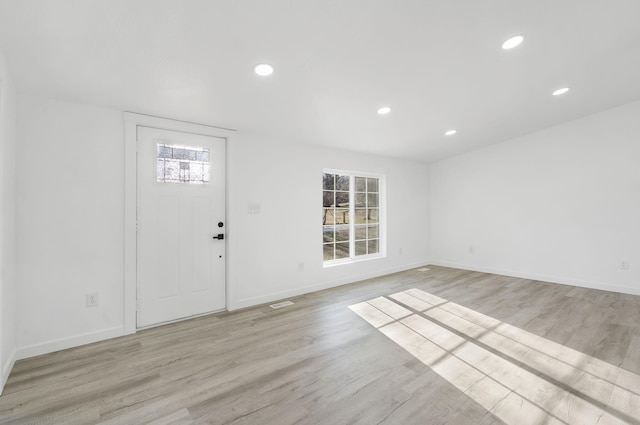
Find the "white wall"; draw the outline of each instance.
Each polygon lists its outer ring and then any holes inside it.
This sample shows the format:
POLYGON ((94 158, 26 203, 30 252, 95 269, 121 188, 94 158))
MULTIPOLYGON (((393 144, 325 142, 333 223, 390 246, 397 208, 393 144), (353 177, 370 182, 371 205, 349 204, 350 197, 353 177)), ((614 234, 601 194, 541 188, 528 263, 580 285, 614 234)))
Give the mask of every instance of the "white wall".
POLYGON ((640 294, 640 108, 640 101, 554 127, 520 138, 430 164, 430 215, 431 255, 434 263, 443 265, 636 294, 640 294), (629 260, 629 270, 621 270, 618 263, 629 260))
MULTIPOLYGON (((269 139, 240 132, 231 162, 232 199, 229 234, 236 247, 229 257, 231 298, 229 308, 239 308, 425 264, 431 258, 440 264, 543 279, 551 281, 639 293, 640 247, 640 167, 636 166, 640 153, 640 106, 639 102, 427 166, 423 164, 269 139), (322 268, 320 205, 321 174, 323 167, 386 174, 388 202, 387 219, 388 254, 386 258, 328 268, 322 268), (261 203, 261 214, 248 214, 248 203, 261 203), (627 272, 617 268, 620 260, 630 261, 627 272)), ((124 150, 122 112, 30 96, 19 96, 15 174, 17 219, 12 227, 11 161, 12 131, 3 126, 3 197, 3 248, 11 238, 5 235, 18 228, 18 303, 14 303, 16 286, 3 274, 2 293, 1 359, 4 363, 15 345, 20 358, 123 334, 124 150), (85 308, 85 293, 99 292, 100 306, 85 308), (16 345, 12 342, 17 310, 16 345)), ((4 108, 1 117, 11 116, 11 106, 4 108)), ((3 251, 3 262, 10 251, 3 251)))
POLYGON ((239 142, 237 182, 238 216, 231 229, 230 238, 238 238, 239 255, 232 274, 232 308, 238 308, 292 296, 426 264, 428 260, 428 237, 427 166, 423 164, 306 145, 281 142, 239 132, 239 142), (386 178, 387 196, 387 258, 324 268, 322 260, 321 192, 323 168, 327 168, 385 174, 386 178), (261 214, 248 214, 248 203, 260 203, 261 214), (299 272, 299 263, 304 263, 304 270, 299 272))
MULTIPOLYGON (((299 144, 289 144, 243 134, 241 128, 230 166, 234 205, 230 205, 229 239, 233 238, 235 248, 229 255, 230 309, 239 308, 421 265, 427 263, 427 165, 299 144), (388 197, 388 258, 326 269, 322 269, 321 202, 321 174, 324 167, 386 174, 388 197), (262 214, 249 215, 247 209, 248 202, 261 202, 262 214), (305 262, 304 271, 298 272, 298 262, 305 262)), ((20 96, 18 106, 18 160, 17 165, 19 257, 20 282, 18 332, 19 358, 26 357, 123 334, 124 160, 123 112, 30 96, 20 96), (98 291, 100 302, 96 308, 85 308, 85 294, 98 291)))
POLYGON ((17 194, 17 220, 19 268, 18 357, 26 357, 121 334, 123 323, 123 213, 124 162, 123 121, 121 112, 28 96, 20 96, 18 102, 17 194), (85 294, 94 292, 99 293, 99 306, 85 308, 85 294))
POLYGON ((15 149, 16 145, 15 124, 15 98, 14 89, 5 60, 0 53, 0 394, 16 359, 16 310, 18 285, 16 274, 16 243, 15 220, 15 149))

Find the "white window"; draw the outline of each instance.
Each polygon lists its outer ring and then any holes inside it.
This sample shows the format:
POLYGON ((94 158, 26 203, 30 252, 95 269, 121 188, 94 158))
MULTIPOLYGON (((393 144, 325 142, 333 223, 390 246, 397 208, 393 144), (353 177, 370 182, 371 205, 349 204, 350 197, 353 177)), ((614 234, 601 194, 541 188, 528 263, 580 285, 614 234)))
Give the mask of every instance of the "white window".
POLYGON ((324 170, 323 175, 322 219, 323 243, 323 258, 325 266, 363 259, 376 258, 384 256, 384 176, 364 173, 332 170, 324 170))

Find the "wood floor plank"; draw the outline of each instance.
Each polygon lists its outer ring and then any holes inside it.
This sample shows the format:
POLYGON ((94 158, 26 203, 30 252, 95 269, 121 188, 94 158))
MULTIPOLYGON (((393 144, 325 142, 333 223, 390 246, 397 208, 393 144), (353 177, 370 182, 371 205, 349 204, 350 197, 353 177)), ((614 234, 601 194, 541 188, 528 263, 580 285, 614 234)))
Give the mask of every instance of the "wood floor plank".
POLYGON ((162 418, 157 419, 148 423, 147 425, 193 425, 194 422, 189 413, 188 409, 181 409, 169 415, 162 418))
POLYGON ((640 297, 429 265, 429 271, 410 270, 293 298, 293 305, 275 311, 266 305, 198 318, 146 330, 128 336, 18 361, 0 398, 0 424, 151 424, 156 425, 227 424, 330 425, 341 424, 470 424, 583 423, 584 418, 599 418, 600 423, 640 423, 640 297))

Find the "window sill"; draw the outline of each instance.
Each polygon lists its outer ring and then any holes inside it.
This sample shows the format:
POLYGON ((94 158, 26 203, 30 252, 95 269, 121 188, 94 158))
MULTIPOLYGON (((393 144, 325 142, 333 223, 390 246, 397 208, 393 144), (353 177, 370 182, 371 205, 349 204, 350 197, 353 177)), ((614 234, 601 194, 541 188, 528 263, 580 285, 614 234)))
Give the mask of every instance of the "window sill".
POLYGON ((342 265, 357 263, 372 260, 384 258, 387 256, 383 254, 375 254, 373 255, 362 256, 355 258, 349 258, 341 259, 337 260, 323 261, 323 268, 329 268, 342 265))

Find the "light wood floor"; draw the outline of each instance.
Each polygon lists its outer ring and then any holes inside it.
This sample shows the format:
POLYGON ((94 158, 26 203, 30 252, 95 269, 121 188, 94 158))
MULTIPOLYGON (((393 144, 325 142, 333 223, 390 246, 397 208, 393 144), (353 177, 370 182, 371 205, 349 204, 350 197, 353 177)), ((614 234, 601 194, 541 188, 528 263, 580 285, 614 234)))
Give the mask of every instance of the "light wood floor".
POLYGON ((77 424, 304 424, 424 424, 640 423, 640 297, 432 266, 429 271, 408 271, 295 298, 294 305, 275 311, 267 306, 208 316, 147 330, 128 336, 16 362, 0 401, 0 423, 77 424))

